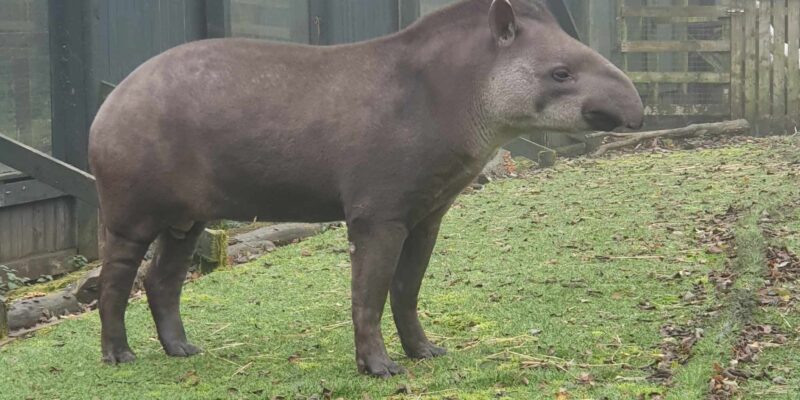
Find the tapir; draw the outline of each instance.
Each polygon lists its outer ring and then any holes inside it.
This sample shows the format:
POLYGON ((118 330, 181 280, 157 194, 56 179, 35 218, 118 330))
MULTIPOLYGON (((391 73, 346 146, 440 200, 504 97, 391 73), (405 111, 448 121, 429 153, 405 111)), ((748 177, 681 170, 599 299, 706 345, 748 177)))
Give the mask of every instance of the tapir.
POLYGON ((237 38, 203 40, 175 47, 143 63, 118 85, 101 107, 91 127, 89 149, 91 171, 96 177, 104 235, 99 303, 102 357, 108 364, 134 361, 127 339, 124 317, 128 298, 138 268, 151 242, 156 242, 154 258, 143 282, 162 348, 169 356, 187 357, 202 351, 186 338, 179 310, 181 289, 199 236, 208 222, 222 219, 308 222, 345 221, 350 244, 352 311, 357 369, 363 373, 387 378, 404 370, 388 356, 379 325, 388 295, 393 317, 405 354, 416 359, 445 355, 445 350, 428 340, 417 315, 417 299, 443 217, 459 193, 470 184, 499 147, 521 134, 640 128, 643 120, 643 102, 626 75, 596 52, 566 34, 543 3, 519 0, 464 0, 429 15, 397 33, 364 42, 332 46, 310 46, 237 38))

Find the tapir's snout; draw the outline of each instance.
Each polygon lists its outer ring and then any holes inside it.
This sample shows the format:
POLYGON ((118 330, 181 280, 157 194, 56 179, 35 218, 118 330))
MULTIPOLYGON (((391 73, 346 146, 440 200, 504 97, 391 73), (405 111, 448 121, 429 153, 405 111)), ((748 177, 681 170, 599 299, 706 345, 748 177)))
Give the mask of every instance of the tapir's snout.
POLYGON ((591 129, 602 131, 611 131, 621 127, 637 130, 643 126, 644 114, 644 107, 638 92, 630 79, 621 71, 609 63, 599 78, 592 79, 593 90, 584 103, 582 109, 582 116, 591 129))

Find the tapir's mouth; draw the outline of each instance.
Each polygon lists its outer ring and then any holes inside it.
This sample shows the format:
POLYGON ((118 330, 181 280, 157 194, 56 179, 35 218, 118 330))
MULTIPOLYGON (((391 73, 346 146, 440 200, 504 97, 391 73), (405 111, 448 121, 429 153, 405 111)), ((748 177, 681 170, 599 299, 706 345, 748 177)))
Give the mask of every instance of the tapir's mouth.
POLYGON ((623 125, 623 121, 621 117, 611 113, 603 111, 591 111, 583 113, 584 119, 592 129, 600 131, 611 131, 623 125))

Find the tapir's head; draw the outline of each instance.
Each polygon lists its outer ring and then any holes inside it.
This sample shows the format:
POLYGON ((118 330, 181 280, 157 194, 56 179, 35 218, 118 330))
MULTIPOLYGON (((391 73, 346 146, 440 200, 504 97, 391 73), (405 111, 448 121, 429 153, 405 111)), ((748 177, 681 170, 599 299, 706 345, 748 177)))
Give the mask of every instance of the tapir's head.
POLYGON ((521 0, 494 0, 490 6, 488 22, 491 34, 491 44, 495 59, 484 89, 485 102, 495 121, 508 130, 519 132, 536 130, 570 132, 592 130, 609 131, 621 127, 637 129, 643 125, 643 104, 631 80, 620 70, 599 54, 567 34, 544 5, 521 0))

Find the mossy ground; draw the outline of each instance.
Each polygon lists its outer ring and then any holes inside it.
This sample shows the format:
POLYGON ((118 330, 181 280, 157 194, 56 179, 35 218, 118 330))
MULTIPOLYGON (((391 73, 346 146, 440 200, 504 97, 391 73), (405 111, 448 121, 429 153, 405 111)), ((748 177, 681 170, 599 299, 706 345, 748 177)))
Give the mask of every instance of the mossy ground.
MULTIPOLYGON (((732 352, 726 340, 700 340, 688 365, 674 364, 674 386, 648 382, 649 366, 660 356, 661 326, 692 321, 719 301, 708 278, 709 272, 725 268, 727 255, 711 252, 697 240, 696 231, 711 215, 724 213, 731 205, 748 211, 765 203, 789 204, 800 192, 800 143, 794 138, 777 138, 716 149, 633 155, 560 163, 556 168, 490 184, 482 191, 461 197, 446 217, 421 295, 420 316, 432 339, 449 348, 449 355, 432 360, 414 361, 404 357, 387 308, 383 328, 390 354, 410 371, 407 375, 384 380, 359 376, 355 370, 350 319, 348 246, 343 229, 333 230, 293 246, 285 247, 245 266, 215 272, 184 287, 183 313, 189 335, 206 353, 189 359, 166 358, 159 346, 145 300, 134 301, 128 309, 129 340, 139 359, 131 365, 110 367, 100 364, 98 314, 90 313, 37 333, 33 338, 17 341, 0 349, 0 399, 160 399, 308 397, 357 399, 402 398, 480 399, 501 397, 525 399, 646 399, 661 395, 678 399, 705 398, 715 362, 726 363, 732 352), (710 294, 699 301, 687 303, 684 296, 699 284, 710 294)), ((800 390, 800 351, 795 332, 785 346, 765 350, 759 362, 790 368, 784 375, 787 384, 777 388, 772 382, 749 381, 740 393, 747 398, 761 398, 768 392, 785 397, 800 390)), ((800 326, 798 312, 757 311, 755 318, 778 325, 800 326)), ((792 229, 781 240, 800 252, 800 210, 790 209, 784 223, 792 229)))

